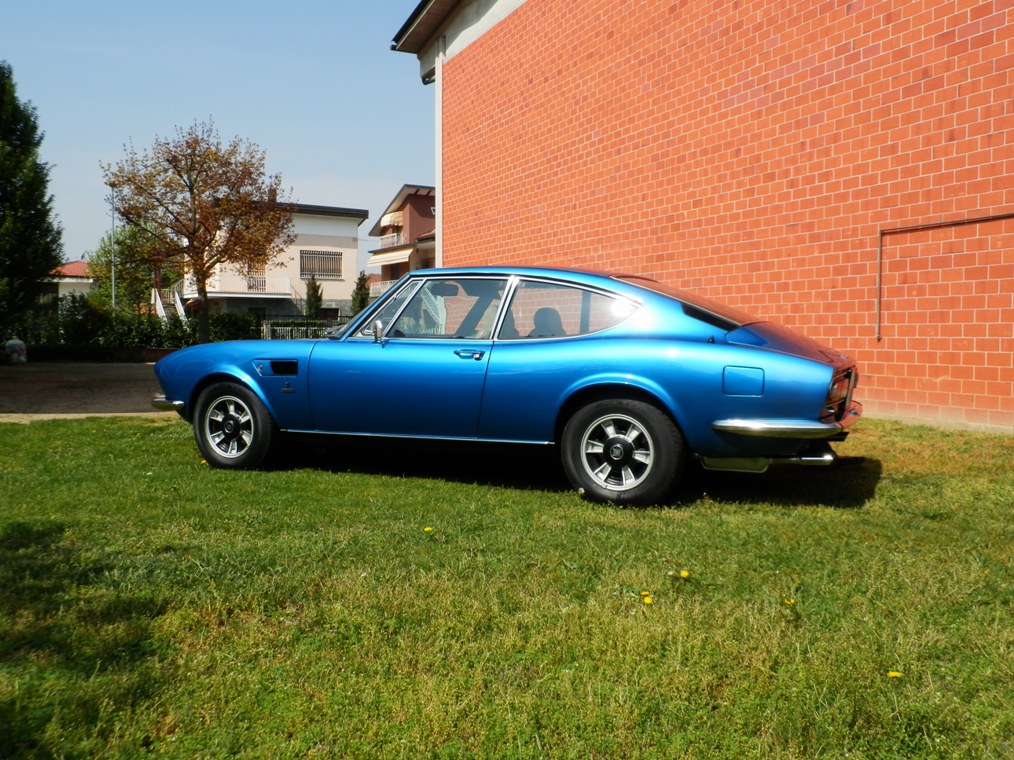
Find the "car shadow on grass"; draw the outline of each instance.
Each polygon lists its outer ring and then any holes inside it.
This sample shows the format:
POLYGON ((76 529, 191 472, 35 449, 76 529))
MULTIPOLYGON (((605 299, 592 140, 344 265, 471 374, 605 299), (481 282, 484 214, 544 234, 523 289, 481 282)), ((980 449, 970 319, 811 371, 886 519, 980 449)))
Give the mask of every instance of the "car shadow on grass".
POLYGON ((337 472, 348 472, 395 477, 427 478, 472 485, 483 485, 528 490, 566 491, 571 489, 559 464, 558 455, 554 447, 452 441, 369 438, 352 439, 326 438, 297 441, 295 447, 289 448, 277 464, 282 467, 308 467, 337 472))
MULTIPOLYGON (((435 479, 464 484, 557 492, 574 491, 563 473, 556 447, 441 441, 366 438, 346 439, 324 438, 300 441, 285 447, 286 453, 276 465, 282 468, 310 467, 327 471, 435 479)), ((693 461, 687 462, 681 482, 665 507, 691 507, 703 500, 737 503, 761 503, 788 506, 825 506, 847 509, 860 508, 873 498, 882 472, 881 462, 872 459, 841 458, 831 467, 777 466, 762 474, 735 473, 706 471, 693 461)))
POLYGON ((0 528, 0 617, 7 622, 0 633, 0 663, 22 685, 19 696, 0 697, 0 757, 76 755, 75 749, 53 743, 62 732, 82 738, 89 735, 99 739, 116 726, 115 711, 130 711, 155 696, 159 687, 153 664, 154 646, 151 628, 164 609, 155 600, 109 587, 101 580, 110 574, 111 566, 87 556, 76 545, 70 525, 52 522, 29 523, 17 522, 0 528))
POLYGON ((773 466, 764 474, 707 471, 697 466, 690 467, 677 495, 678 500, 688 506, 703 500, 725 503, 760 503, 789 507, 821 506, 842 509, 860 509, 873 499, 882 476, 882 465, 879 460, 859 457, 843 457, 828 467, 784 465, 773 466))

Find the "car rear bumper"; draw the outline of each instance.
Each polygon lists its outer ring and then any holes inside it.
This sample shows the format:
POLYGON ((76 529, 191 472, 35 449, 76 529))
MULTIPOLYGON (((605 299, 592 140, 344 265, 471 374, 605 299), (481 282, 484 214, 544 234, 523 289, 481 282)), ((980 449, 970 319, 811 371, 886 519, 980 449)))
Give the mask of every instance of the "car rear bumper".
POLYGON ((755 437, 806 440, 826 440, 835 438, 843 434, 862 414, 862 405, 854 400, 849 405, 845 413, 839 421, 828 423, 811 420, 793 419, 724 419, 713 422, 712 427, 715 431, 755 437))

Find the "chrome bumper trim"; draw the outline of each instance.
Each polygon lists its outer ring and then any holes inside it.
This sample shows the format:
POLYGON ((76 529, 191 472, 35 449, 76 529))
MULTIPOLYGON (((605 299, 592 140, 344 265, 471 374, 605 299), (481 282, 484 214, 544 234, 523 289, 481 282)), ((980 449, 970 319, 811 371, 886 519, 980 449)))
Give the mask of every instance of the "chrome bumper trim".
POLYGON ((831 438, 840 434, 862 416, 862 405, 858 402, 852 402, 840 421, 832 423, 823 423, 818 421, 790 419, 732 419, 718 420, 712 423, 712 428, 716 431, 748 436, 759 437, 817 440, 831 438))
POLYGON ((184 401, 170 401, 164 396, 159 396, 152 399, 152 406, 161 411, 173 411, 178 412, 183 409, 184 401))
POLYGON ((704 469, 715 471, 754 473, 758 474, 766 472, 771 465, 790 465, 826 467, 834 464, 838 459, 837 455, 828 447, 826 451, 782 457, 751 457, 732 458, 710 457, 698 457, 699 462, 704 469))

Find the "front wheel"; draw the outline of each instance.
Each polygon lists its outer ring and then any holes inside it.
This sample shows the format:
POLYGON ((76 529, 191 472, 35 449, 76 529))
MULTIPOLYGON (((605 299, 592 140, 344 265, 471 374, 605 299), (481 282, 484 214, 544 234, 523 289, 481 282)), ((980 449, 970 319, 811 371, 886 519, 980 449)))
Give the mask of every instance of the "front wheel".
POLYGON ((194 421, 194 434, 199 450, 209 464, 216 467, 232 469, 249 469, 260 465, 269 453, 275 433, 275 425, 261 401, 245 386, 230 382, 221 382, 210 386, 201 393, 198 399, 194 421))
POLYGON ((563 431, 561 456, 564 469, 572 485, 587 498, 594 501, 622 504, 655 504, 669 494, 681 474, 684 460, 684 445, 682 436, 671 418, 653 405, 635 400, 620 399, 594 402, 577 411, 568 421, 563 431))

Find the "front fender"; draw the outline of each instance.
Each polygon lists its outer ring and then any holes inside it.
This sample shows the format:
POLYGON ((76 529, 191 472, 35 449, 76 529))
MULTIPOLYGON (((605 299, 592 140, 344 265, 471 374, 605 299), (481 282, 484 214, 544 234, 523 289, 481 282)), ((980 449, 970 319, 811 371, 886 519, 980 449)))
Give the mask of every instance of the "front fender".
POLYGON ((156 364, 155 373, 165 394, 165 404, 183 401, 183 407, 176 410, 191 422, 200 392, 216 382, 235 382, 243 385, 256 395, 280 429, 304 428, 309 425, 309 408, 307 394, 307 369, 314 341, 239 341, 230 343, 206 344, 174 352, 156 364))

